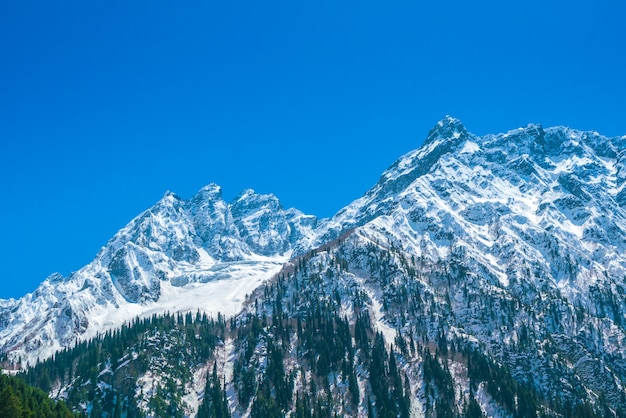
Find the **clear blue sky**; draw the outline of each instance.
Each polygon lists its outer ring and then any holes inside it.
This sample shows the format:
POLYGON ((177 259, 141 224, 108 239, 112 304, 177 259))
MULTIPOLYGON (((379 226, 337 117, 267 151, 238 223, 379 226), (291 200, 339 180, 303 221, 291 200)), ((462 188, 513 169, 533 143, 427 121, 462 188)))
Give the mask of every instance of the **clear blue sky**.
POLYGON ((447 113, 461 119, 469 130, 479 134, 503 132, 531 122, 597 131, 610 136, 626 134, 626 7, 621 0, 492 2, 346 1, 108 1, 90 0, 45 2, 23 0, 0 3, 0 170, 2 238, 0 242, 0 298, 17 297, 32 291, 52 272, 67 274, 88 263, 114 233, 170 189, 186 199, 210 181, 221 185, 228 200, 245 188, 277 195, 284 204, 325 218, 365 192, 397 157, 419 146, 430 128, 447 113))

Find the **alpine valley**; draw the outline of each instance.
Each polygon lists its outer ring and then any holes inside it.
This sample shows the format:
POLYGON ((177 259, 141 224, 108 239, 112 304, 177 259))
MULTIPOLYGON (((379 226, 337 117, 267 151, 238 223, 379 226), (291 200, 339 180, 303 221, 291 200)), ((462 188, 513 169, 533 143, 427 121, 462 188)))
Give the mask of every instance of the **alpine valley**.
POLYGON ((328 220, 283 208, 276 197, 246 190, 231 202, 223 201, 219 185, 208 185, 187 201, 170 192, 117 233, 88 265, 66 277, 50 275, 35 292, 16 300, 0 300, 0 346, 3 368, 69 406, 75 413, 93 417, 320 417, 343 416, 400 417, 626 417, 626 136, 607 138, 597 133, 533 125, 496 135, 474 136, 455 118, 446 117, 432 129, 419 149, 407 153, 389 167, 370 190, 328 220))

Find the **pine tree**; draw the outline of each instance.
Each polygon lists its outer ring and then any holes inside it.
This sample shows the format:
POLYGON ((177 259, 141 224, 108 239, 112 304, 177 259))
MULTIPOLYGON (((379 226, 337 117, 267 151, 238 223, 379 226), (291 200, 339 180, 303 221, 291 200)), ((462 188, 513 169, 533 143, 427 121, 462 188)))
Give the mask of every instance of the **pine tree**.
POLYGON ((22 408, 20 400, 14 392, 11 386, 6 386, 0 394, 0 417, 7 418, 22 418, 22 408))
POLYGON ((90 416, 92 418, 96 418, 100 417, 104 414, 103 413, 99 400, 97 398, 93 400, 92 406, 89 417, 90 416))
POLYGON ((228 408, 228 404, 225 392, 223 388, 217 372, 217 363, 215 363, 212 372, 211 377, 207 379, 205 390, 205 398, 198 411, 197 418, 226 418, 230 417, 230 412, 228 408))
POLYGON ((468 404, 465 405, 463 413, 463 418, 481 418, 484 416, 480 407, 474 396, 470 394, 470 398, 468 404))

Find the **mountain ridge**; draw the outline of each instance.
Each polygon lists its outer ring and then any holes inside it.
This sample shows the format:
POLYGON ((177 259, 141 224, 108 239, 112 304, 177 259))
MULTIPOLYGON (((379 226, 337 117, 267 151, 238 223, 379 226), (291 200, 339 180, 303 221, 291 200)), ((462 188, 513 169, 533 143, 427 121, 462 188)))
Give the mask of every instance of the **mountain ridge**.
MULTIPOLYGON (((232 314, 247 292, 290 257, 292 242, 301 234, 300 229, 310 228, 318 222, 315 217, 305 215, 295 209, 284 210, 274 195, 259 195, 248 190, 228 204, 222 200, 220 187, 211 183, 187 201, 170 192, 120 230, 98 253, 92 262, 65 278, 57 273, 50 276, 33 292, 20 299, 3 301, 4 311, 0 313, 0 339, 4 351, 31 364, 39 358, 43 359, 61 348, 97 334, 113 327, 120 326, 135 316, 177 307, 189 292, 202 294, 202 287, 212 295, 220 288, 209 282, 222 281, 244 292, 231 307, 227 301, 219 305, 232 314), (250 275, 262 277, 251 279, 247 285, 245 278, 250 275), (166 302, 163 309, 158 309, 158 300, 166 302), (264 235, 256 230, 263 225, 264 235), (106 315, 115 318, 108 322, 106 315), (161 299, 163 291, 169 293, 161 299)), ((186 305, 187 309, 201 308, 214 313, 218 310, 201 304, 201 295, 191 298, 201 306, 186 305)))
MULTIPOLYGON (((198 310, 214 315, 219 311, 234 319, 232 327, 262 329, 267 338, 255 339, 257 351, 250 352, 245 338, 221 336, 223 346, 232 347, 228 355, 245 361, 248 372, 264 377, 264 354, 280 347, 288 371, 312 379, 315 373, 296 369, 301 335, 289 334, 289 324, 312 321, 302 313, 320 303, 335 314, 333 327, 352 327, 353 339, 366 313, 371 320, 369 335, 380 332, 386 356, 394 357, 393 346, 409 346, 411 342, 440 350, 398 355, 410 388, 401 395, 411 399, 411 410, 431 414, 437 397, 427 392, 429 355, 442 363, 461 392, 453 397, 457 410, 474 399, 486 415, 508 416, 496 395, 471 382, 467 365, 444 353, 454 349, 463 358, 477 354, 510 370, 509 378, 535 389, 546 413, 578 398, 619 411, 626 410, 626 254, 626 213, 623 202, 625 171, 626 136, 609 138, 564 127, 545 128, 532 124, 500 134, 479 136, 470 133, 458 120, 447 116, 430 131, 423 145, 394 161, 370 190, 330 218, 320 220, 293 209, 284 210, 276 197, 245 190, 228 204, 222 200, 220 187, 211 183, 187 201, 169 193, 116 234, 89 265, 68 280, 52 276, 35 292, 50 298, 35 311, 0 301, 0 343, 3 351, 32 362, 70 344, 94 336, 96 327, 112 329, 135 317, 198 310), (28 324, 13 333, 7 332, 16 322, 28 324), (48 318, 43 332, 37 318, 48 318), (106 324, 112 312, 121 314, 106 324), (279 333, 276 323, 287 328, 279 333)), ((357 378, 361 396, 344 413, 364 413, 367 408, 366 392, 377 390, 367 375, 370 365, 365 345, 359 349, 345 342, 345 353, 365 370, 357 378)), ((230 408, 246 416, 247 401, 232 394, 230 408)), ((331 396, 339 403, 347 401, 338 381, 331 396)), ((234 394, 245 383, 224 377, 234 394)), ((284 398, 283 411, 293 407, 284 398)))
MULTIPOLYGON (((421 147, 404 155, 383 172, 378 182, 360 198, 339 211, 335 216, 318 221, 314 216, 305 216, 294 209, 284 211, 274 195, 258 195, 250 189, 244 190, 229 203, 223 201, 221 187, 213 182, 205 186, 187 201, 169 191, 156 203, 119 231, 97 254, 95 260, 102 259, 112 277, 111 283, 104 283, 103 294, 96 297, 100 305, 104 300, 112 301, 113 287, 125 299, 133 303, 159 300, 161 280, 140 275, 129 281, 129 273, 142 262, 141 255, 138 260, 133 244, 121 251, 126 242, 117 242, 130 233, 135 234, 125 239, 147 249, 161 251, 163 236, 153 237, 150 230, 160 228, 162 219, 169 218, 174 226, 186 210, 193 219, 168 235, 184 238, 170 249, 169 259, 184 262, 198 262, 202 259, 210 264, 212 258, 228 261, 242 260, 254 254, 264 256, 270 252, 287 254, 291 244, 297 253, 302 253, 337 237, 346 230, 368 222, 388 210, 392 200, 417 179, 425 176, 442 157, 458 149, 463 144, 467 144, 461 154, 473 154, 476 140, 500 142, 510 154, 519 155, 511 164, 519 166, 518 172, 531 176, 537 176, 536 167, 546 161, 529 161, 528 154, 532 151, 550 155, 562 150, 558 141, 568 134, 591 144, 603 157, 623 160, 624 151, 618 156, 615 142, 624 149, 626 136, 607 139, 594 132, 582 132, 562 127, 548 128, 548 133, 539 125, 533 124, 501 134, 479 137, 468 132, 460 120, 447 116, 431 129, 421 147), (274 229, 267 242, 261 243, 258 224, 254 232, 249 231, 244 221, 232 221, 232 210, 242 215, 250 203, 283 213, 291 220, 298 219, 306 225, 289 224, 289 220, 283 223, 280 232, 274 229), (527 148, 520 151, 514 141, 523 136, 537 139, 529 144, 525 141, 519 142, 527 148), (299 233, 306 227, 312 229, 317 227, 316 233, 299 233), (124 264, 124 259, 131 257, 135 262, 132 266, 124 264), (287 228, 293 236, 283 238, 287 228)), ((618 197, 626 194, 624 187, 626 170, 620 165, 612 192, 618 197)), ((8 309, 14 309, 21 299, 15 300, 10 299, 0 301, 8 309)), ((573 190, 578 186, 567 177, 562 177, 561 184, 573 190)), ((579 202, 569 203, 577 205, 572 216, 585 216, 579 202)), ((492 153, 490 162, 504 162, 504 156, 492 153)), ((46 281, 60 282, 62 277, 55 272, 46 281)), ((268 214, 257 213, 263 222, 269 222, 268 214)), ((581 152, 580 146, 570 144, 573 152, 581 152)), ((32 294, 34 298, 41 296, 42 290, 38 289, 32 294)), ((175 283, 184 283, 187 278, 174 278, 175 283)), ((86 318, 82 318, 76 324, 80 330, 86 318)), ((589 194, 581 190, 581 197, 585 198, 589 194)), ((90 272, 93 276, 98 277, 98 273, 90 272)))

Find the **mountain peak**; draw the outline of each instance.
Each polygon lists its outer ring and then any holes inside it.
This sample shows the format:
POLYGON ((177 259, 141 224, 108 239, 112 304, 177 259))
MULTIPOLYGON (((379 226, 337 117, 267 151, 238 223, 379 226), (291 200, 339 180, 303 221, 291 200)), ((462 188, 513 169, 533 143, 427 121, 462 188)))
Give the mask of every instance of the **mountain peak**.
POLYGON ((430 143, 439 138, 446 139, 456 139, 468 135, 468 132, 463 124, 459 119, 447 115, 437 123, 430 131, 424 143, 425 144, 430 143))
POLYGON ((178 206, 182 201, 180 197, 171 191, 167 191, 162 197, 151 209, 153 211, 160 211, 164 210, 167 211, 178 206))
POLYGON ((249 205, 252 201, 261 204, 272 202, 280 204, 279 200, 273 193, 267 194, 259 194, 254 190, 249 188, 242 191, 232 200, 231 204, 236 206, 243 204, 249 205))
POLYGON ((222 193, 222 187, 217 184, 212 182, 205 186, 200 189, 197 194, 216 195, 221 197, 222 193))
POLYGON ((193 197, 189 200, 195 204, 199 204, 201 202, 217 202, 222 201, 222 189, 217 183, 211 183, 201 188, 193 197))
POLYGON ((461 125, 462 127, 462 123, 460 120, 449 115, 446 115, 445 117, 440 120, 437 124, 438 126, 453 125, 461 125))
POLYGON ((173 192, 168 190, 169 191, 166 191, 161 199, 162 200, 172 201, 173 200, 180 200, 180 197, 173 192))

